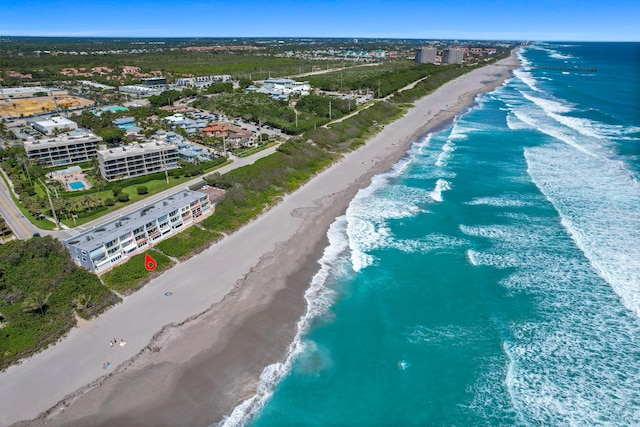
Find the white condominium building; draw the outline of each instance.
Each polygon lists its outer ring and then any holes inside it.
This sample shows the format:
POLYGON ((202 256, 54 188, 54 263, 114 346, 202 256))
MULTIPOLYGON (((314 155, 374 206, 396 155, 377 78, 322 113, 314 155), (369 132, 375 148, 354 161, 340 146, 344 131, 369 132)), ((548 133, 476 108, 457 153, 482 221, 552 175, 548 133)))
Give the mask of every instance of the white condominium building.
POLYGON ((87 161, 96 157, 96 145, 103 139, 88 131, 77 130, 54 137, 29 140, 24 141, 24 146, 26 154, 29 160, 37 160, 41 163, 51 166, 57 166, 87 161))
POLYGON ((96 151, 102 176, 108 181, 146 175, 157 172, 178 168, 179 151, 176 145, 160 141, 152 141, 154 142, 136 143, 118 147, 105 149, 96 151))
POLYGON ((125 261, 130 257, 146 249, 153 244, 165 239, 211 214, 214 208, 206 193, 184 189, 164 199, 93 228, 64 241, 64 243, 76 264, 90 271, 98 273, 105 271, 110 267, 125 261))

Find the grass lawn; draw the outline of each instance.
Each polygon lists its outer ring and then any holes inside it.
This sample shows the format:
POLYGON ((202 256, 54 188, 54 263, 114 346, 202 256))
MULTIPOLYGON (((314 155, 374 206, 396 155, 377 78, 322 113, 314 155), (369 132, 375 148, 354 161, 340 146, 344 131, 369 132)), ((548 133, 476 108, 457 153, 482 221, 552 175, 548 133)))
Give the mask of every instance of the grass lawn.
MULTIPOLYGON (((169 176, 168 184, 164 179, 158 180, 153 180, 124 187, 122 192, 129 194, 129 201, 125 202, 117 202, 112 206, 107 207, 93 215, 76 219, 75 222, 69 217, 60 218, 61 223, 69 227, 74 227, 79 226, 99 218, 109 213, 141 200, 170 188, 177 187, 197 177, 180 177, 178 178, 169 176), (148 188, 148 193, 142 195, 138 194, 137 189, 140 185, 148 188)), ((117 200, 117 196, 115 198, 111 189, 93 194, 104 200, 109 198, 117 200)), ((209 169, 205 170, 205 174, 213 171, 228 164, 228 162, 217 165, 209 169)), ((78 195, 79 198, 87 196, 78 195)))

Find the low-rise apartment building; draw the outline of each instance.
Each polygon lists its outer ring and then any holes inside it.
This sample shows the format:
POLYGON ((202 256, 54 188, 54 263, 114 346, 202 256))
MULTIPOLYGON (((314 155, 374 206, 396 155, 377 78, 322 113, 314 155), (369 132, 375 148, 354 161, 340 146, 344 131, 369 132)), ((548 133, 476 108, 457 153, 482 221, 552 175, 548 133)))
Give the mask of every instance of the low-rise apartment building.
POLYGON ((76 264, 92 272, 101 273, 113 266, 125 261, 130 257, 143 251, 154 244, 171 236, 198 221, 202 220, 213 212, 214 207, 207 193, 185 189, 179 191, 164 199, 122 216, 67 239, 64 243, 76 264))
POLYGON ((150 142, 134 143, 124 146, 117 147, 98 150, 96 154, 98 159, 101 173, 104 178, 109 181, 139 176, 147 175, 153 173, 179 168, 178 162, 179 154, 177 145, 161 141, 152 141, 150 142))
POLYGON ((38 139, 31 139, 24 141, 24 146, 26 154, 29 160, 37 160, 41 163, 51 166, 57 166, 87 161, 96 157, 96 146, 102 139, 91 132, 83 130, 76 130, 55 137, 38 139))

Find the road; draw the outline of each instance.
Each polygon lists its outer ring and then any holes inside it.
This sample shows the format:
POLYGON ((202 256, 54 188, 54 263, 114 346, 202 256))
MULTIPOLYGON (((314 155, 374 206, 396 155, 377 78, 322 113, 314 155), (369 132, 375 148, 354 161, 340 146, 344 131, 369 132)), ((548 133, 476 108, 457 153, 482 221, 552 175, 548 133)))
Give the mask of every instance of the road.
MULTIPOLYGON (((4 180, 0 178, 0 215, 5 219, 6 223, 10 228, 12 230, 15 237, 22 240, 30 238, 36 232, 40 233, 41 231, 26 218, 15 204, 11 196, 11 191, 4 180)), ((2 170, 2 174, 7 175, 2 170)))
MULTIPOLYGON (((10 191, 4 180, 0 180, 0 213, 17 238, 22 240, 31 238, 35 232, 44 235, 50 235, 61 240, 65 240, 86 230, 132 212, 148 204, 154 203, 178 191, 182 188, 191 186, 202 181, 202 175, 184 183, 182 187, 173 187, 117 210, 76 228, 57 230, 43 230, 36 227, 25 217, 14 203, 10 195, 10 191)), ((247 157, 243 158, 232 156, 232 163, 226 165, 211 173, 226 173, 234 169, 251 164, 260 159, 272 154, 276 151, 278 144, 247 157)))

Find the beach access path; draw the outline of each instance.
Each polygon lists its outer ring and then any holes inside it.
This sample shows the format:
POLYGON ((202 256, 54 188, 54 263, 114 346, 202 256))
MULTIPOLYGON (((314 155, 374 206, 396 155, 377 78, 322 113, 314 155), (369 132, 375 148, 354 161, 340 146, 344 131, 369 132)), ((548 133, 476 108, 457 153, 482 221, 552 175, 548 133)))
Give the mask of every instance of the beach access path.
MULTIPOLYGON (((326 231, 335 218, 343 213, 357 191, 367 186, 372 176, 387 170, 403 156, 417 137, 443 124, 471 105, 476 95, 500 85, 517 65, 517 59, 511 57, 473 71, 443 86, 418 102, 403 118, 388 125, 357 151, 350 153, 253 221, 196 256, 173 267, 100 316, 75 328, 57 344, 0 373, 0 427, 41 416, 27 425, 62 425, 76 422, 80 425, 97 424, 96 415, 118 417, 132 412, 138 399, 143 405, 161 404, 171 398, 179 379, 167 377, 167 372, 150 370, 148 378, 139 376, 152 357, 156 366, 185 366, 194 361, 190 359, 216 344, 215 339, 227 332, 217 345, 230 346, 234 338, 233 330, 242 328, 242 319, 248 318, 255 307, 272 304, 276 293, 303 267, 311 270, 319 255, 311 250, 326 239, 326 231), (216 321, 199 327, 208 328, 210 341, 190 340, 186 346, 171 347, 171 340, 197 333, 188 331, 189 323, 206 314, 214 317, 216 321), (158 341, 157 334, 172 324, 172 332, 158 341), (136 383, 141 383, 148 396, 131 391, 136 383), (109 345, 113 338, 126 341, 126 345, 109 345), (281 285, 259 287, 254 284, 276 282, 281 285), (245 297, 245 290, 256 293, 252 298, 245 297), (104 363, 112 366, 103 370, 104 363), (89 415, 94 423, 87 421, 89 415)), ((260 350, 240 346, 234 358, 254 357, 249 385, 254 389, 264 361, 256 359, 260 350)), ((281 334, 279 358, 286 353, 292 333, 280 334, 282 329, 274 323, 275 342, 281 334)), ((225 396, 228 402, 235 404, 248 396, 245 385, 239 395, 225 396)), ((298 298, 293 312, 297 317, 305 311, 303 299, 298 298)), ((270 324, 263 324, 263 339, 269 340, 270 324)), ((219 409, 226 413, 234 408, 227 404, 219 409)), ((247 340, 239 331, 237 340, 247 340)))

